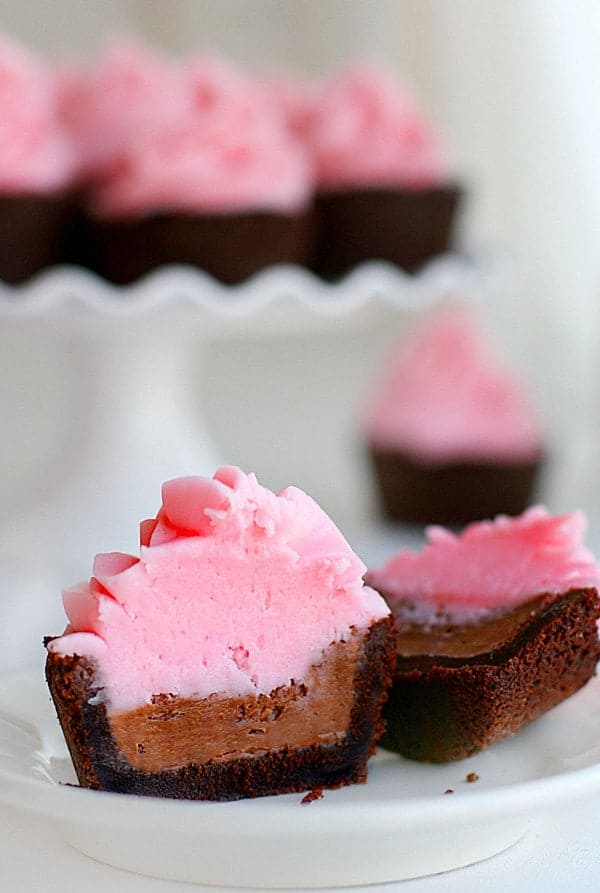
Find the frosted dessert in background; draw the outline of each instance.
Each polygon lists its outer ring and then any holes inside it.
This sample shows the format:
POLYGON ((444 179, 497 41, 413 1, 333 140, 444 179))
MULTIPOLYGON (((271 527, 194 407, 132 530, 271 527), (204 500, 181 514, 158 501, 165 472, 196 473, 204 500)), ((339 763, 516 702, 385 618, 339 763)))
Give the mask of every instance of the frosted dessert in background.
POLYGON ((465 304, 453 303, 434 312, 394 349, 380 381, 376 385, 366 412, 363 431, 373 462, 383 509, 393 519, 413 522, 458 524, 503 513, 516 514, 527 507, 541 461, 543 439, 539 424, 522 383, 503 363, 476 312, 465 304))
POLYGON ((582 512, 555 516, 536 506, 517 518, 502 517, 468 526, 460 536, 438 527, 427 530, 427 541, 421 552, 400 551, 381 568, 369 571, 366 580, 386 598, 398 623, 398 659, 394 684, 386 710, 387 730, 381 744, 414 759, 437 762, 462 759, 515 732, 578 690, 594 675, 600 652, 598 633, 600 567, 583 542, 586 523, 582 512))
POLYGON ((320 191, 372 188, 397 188, 415 190, 438 186, 449 179, 450 172, 447 154, 438 135, 404 85, 388 71, 373 65, 365 64, 351 67, 325 82, 316 96, 313 117, 305 132, 314 162, 317 187, 320 191))
POLYGON ((130 133, 117 155, 118 162, 100 182, 91 196, 90 208, 96 216, 118 218, 180 211, 191 214, 236 213, 250 209, 292 214, 304 211, 311 201, 311 182, 306 154, 288 136, 280 117, 264 100, 251 81, 218 57, 205 56, 180 71, 178 108, 145 125, 142 133, 130 133))
POLYGON ((234 467, 222 467, 210 478, 181 478, 165 483, 161 508, 156 518, 141 523, 141 557, 113 553, 96 556, 92 580, 65 591, 64 603, 69 622, 63 636, 48 641, 47 677, 81 785, 109 790, 194 799, 230 799, 365 781, 367 760, 382 729, 379 716, 388 685, 395 646, 393 627, 384 599, 363 584, 364 567, 331 521, 308 495, 291 486, 277 496, 234 467))
POLYGON ((87 215, 88 194, 123 164, 123 155, 133 139, 141 139, 143 134, 159 125, 167 128, 169 120, 183 112, 183 93, 178 67, 153 49, 129 36, 120 36, 106 42, 95 57, 86 62, 62 59, 57 67, 61 89, 61 115, 70 135, 77 154, 77 169, 80 203, 76 220, 69 234, 67 260, 100 271, 102 252, 96 244, 96 235, 87 215))
POLYGON ((365 259, 388 259, 409 270, 417 268, 428 259, 448 249, 460 191, 452 179, 447 152, 440 138, 403 84, 388 71, 371 64, 357 64, 327 81, 316 94, 313 113, 304 130, 304 138, 313 158, 321 229, 320 253, 317 262, 317 271, 331 277, 340 276, 365 259))
POLYGON ((76 167, 75 152, 59 116, 60 91, 58 83, 50 67, 13 40, 0 34, 0 279, 13 283, 20 282, 47 266, 61 260, 64 234, 72 205, 72 191, 76 167))
POLYGON ((59 90, 50 68, 24 48, 6 37, 0 36, 0 106, 2 113, 0 120, 1 143, 0 192, 4 195, 54 195, 64 191, 71 186, 75 162, 74 150, 58 117, 59 90))
POLYGON ((265 96, 254 80, 216 56, 203 56, 180 69, 178 102, 163 118, 158 117, 129 137, 119 153, 119 161, 96 182, 89 195, 88 208, 98 242, 100 271, 115 281, 129 282, 160 265, 170 263, 192 263, 224 282, 239 282, 260 269, 279 262, 307 263, 312 247, 312 173, 306 151, 289 132, 277 108, 266 103, 265 96))
POLYGON ((0 198, 7 223, 2 277, 15 282, 59 259, 87 266, 117 283, 128 283, 167 263, 196 265, 224 283, 236 283, 275 263, 296 263, 329 277, 337 277, 362 261, 384 258, 411 270, 448 249, 460 191, 453 180, 445 146, 404 86, 386 70, 360 62, 327 79, 313 80, 284 71, 277 74, 245 70, 210 52, 181 61, 168 58, 134 38, 121 36, 108 42, 90 62, 61 59, 51 67, 8 40, 0 40, 0 94, 4 115, 0 127, 0 198), (68 228, 62 220, 63 201, 77 191, 77 217, 68 228))
POLYGON ((85 64, 64 64, 61 68, 63 79, 62 114, 70 133, 78 154, 80 175, 88 183, 94 182, 120 164, 123 151, 144 132, 161 124, 167 126, 167 121, 183 111, 183 92, 178 68, 155 50, 130 37, 124 36, 108 41, 96 58, 85 64))

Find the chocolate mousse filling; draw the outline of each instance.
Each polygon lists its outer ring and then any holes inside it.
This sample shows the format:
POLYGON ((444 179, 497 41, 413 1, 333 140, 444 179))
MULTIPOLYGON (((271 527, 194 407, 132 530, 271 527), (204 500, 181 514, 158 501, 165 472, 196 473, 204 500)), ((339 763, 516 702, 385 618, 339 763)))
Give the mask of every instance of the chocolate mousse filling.
POLYGON ((366 780, 366 763, 384 726, 379 715, 389 687, 394 659, 394 623, 388 616, 366 630, 354 630, 348 639, 332 643, 302 681, 295 680, 268 693, 236 698, 217 694, 199 700, 163 694, 154 697, 151 703, 131 711, 110 715, 101 696, 93 665, 83 657, 48 654, 46 669, 47 679, 81 785, 113 791, 192 799, 230 799, 343 785, 366 780))
POLYGON ((109 723, 116 746, 131 765, 145 771, 159 771, 193 762, 222 761, 286 746, 292 740, 295 747, 307 747, 317 743, 330 743, 343 738, 349 725, 354 700, 353 681, 362 648, 362 638, 356 633, 347 641, 332 644, 321 662, 311 668, 306 681, 279 687, 269 694, 241 697, 224 697, 216 693, 202 700, 186 699, 164 695, 155 696, 152 703, 135 710, 109 716, 109 723))
MULTIPOLYGON (((594 587, 569 590, 561 595, 542 594, 509 611, 483 618, 473 623, 437 623, 427 626, 405 622, 411 606, 404 604, 399 612, 398 659, 392 689, 384 711, 387 727, 380 744, 409 758, 429 762, 443 762, 462 759, 515 732, 567 698, 584 685, 595 673, 600 654, 597 625, 600 614, 600 601, 594 587)), ((388 595, 389 604, 399 603, 388 595)))

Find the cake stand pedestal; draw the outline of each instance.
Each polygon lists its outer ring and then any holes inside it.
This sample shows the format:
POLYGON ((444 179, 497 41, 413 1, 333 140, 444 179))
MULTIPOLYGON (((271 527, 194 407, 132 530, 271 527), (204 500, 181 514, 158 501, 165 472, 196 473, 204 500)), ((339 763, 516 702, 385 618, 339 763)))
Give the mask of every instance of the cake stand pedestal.
MULTIPOLYGON (((142 517, 155 515, 160 503, 160 482, 171 477, 189 474, 211 474, 220 462, 201 413, 194 413, 193 369, 201 367, 207 342, 192 321, 181 319, 157 321, 86 327, 79 331, 47 332, 50 344, 67 350, 73 367, 69 414, 61 421, 62 461, 49 464, 36 504, 10 520, 3 532, 4 583, 0 587, 2 627, 16 630, 26 617, 29 629, 8 644, 8 653, 14 648, 13 663, 23 659, 23 643, 31 640, 31 627, 36 628, 35 646, 43 634, 60 631, 64 625, 58 593, 65 585, 90 575, 92 557, 97 551, 137 551, 137 523, 142 517)), ((2 658, 9 663, 7 652, 2 658)))

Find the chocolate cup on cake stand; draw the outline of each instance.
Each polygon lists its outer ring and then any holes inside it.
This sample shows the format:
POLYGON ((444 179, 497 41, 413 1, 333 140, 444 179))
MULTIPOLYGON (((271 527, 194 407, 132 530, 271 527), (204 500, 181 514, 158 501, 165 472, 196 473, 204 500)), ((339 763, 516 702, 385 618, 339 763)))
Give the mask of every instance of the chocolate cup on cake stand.
POLYGON ((200 268, 221 282, 229 284, 239 283, 262 269, 278 263, 308 264, 312 254, 314 239, 314 218, 311 212, 291 215, 257 211, 233 214, 195 215, 180 213, 158 214, 134 219, 90 220, 89 225, 94 247, 94 268, 112 282, 123 284, 132 282, 160 266, 168 264, 189 264, 200 268))
POLYGON ((81 200, 79 200, 74 208, 66 231, 63 255, 64 262, 89 269, 95 270, 95 248, 93 234, 91 230, 88 218, 83 208, 81 200))
POLYGON ((441 464, 422 463, 399 451, 370 445, 369 452, 379 492, 381 507, 385 515, 391 520, 409 523, 460 526, 479 519, 492 518, 499 514, 518 515, 529 505, 543 459, 541 452, 530 459, 503 461, 451 461, 441 464))
POLYGON ((462 193, 458 185, 449 184, 441 186, 415 190, 384 188, 350 189, 319 193, 315 201, 319 235, 314 270, 324 278, 333 279, 341 276, 362 262, 375 259, 390 261, 409 271, 417 269, 433 257, 447 251, 451 245, 453 227, 462 193))
POLYGON ((46 267, 64 261, 66 235, 74 213, 74 200, 71 193, 61 192, 49 195, 15 194, 0 195, 0 280, 13 284, 19 284, 46 267))

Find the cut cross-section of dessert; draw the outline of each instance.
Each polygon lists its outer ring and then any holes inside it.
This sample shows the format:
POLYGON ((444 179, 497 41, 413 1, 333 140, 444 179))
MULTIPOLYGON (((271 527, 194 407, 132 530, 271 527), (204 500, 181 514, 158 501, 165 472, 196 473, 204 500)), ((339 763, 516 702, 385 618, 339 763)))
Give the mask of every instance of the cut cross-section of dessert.
POLYGON ((398 622, 398 661, 392 690, 385 711, 387 730, 380 744, 407 757, 423 761, 440 762, 462 759, 513 733, 577 691, 593 677, 600 654, 597 628, 600 606, 597 588, 600 570, 590 552, 581 545, 586 521, 581 513, 553 517, 539 506, 514 519, 506 517, 470 525, 459 537, 441 528, 428 529, 428 542, 420 553, 400 551, 384 568, 368 573, 367 581, 386 597, 398 622))
POLYGON ((383 728, 380 717, 395 659, 394 622, 382 598, 362 582, 365 568, 329 518, 308 495, 291 486, 277 496, 237 469, 223 466, 211 478, 179 478, 164 484, 162 506, 156 518, 141 524, 141 557, 113 553, 96 556, 92 580, 65 591, 64 602, 69 624, 63 636, 48 641, 47 679, 81 785, 137 794, 196 799, 232 799, 342 785, 366 780, 366 763, 383 728))

